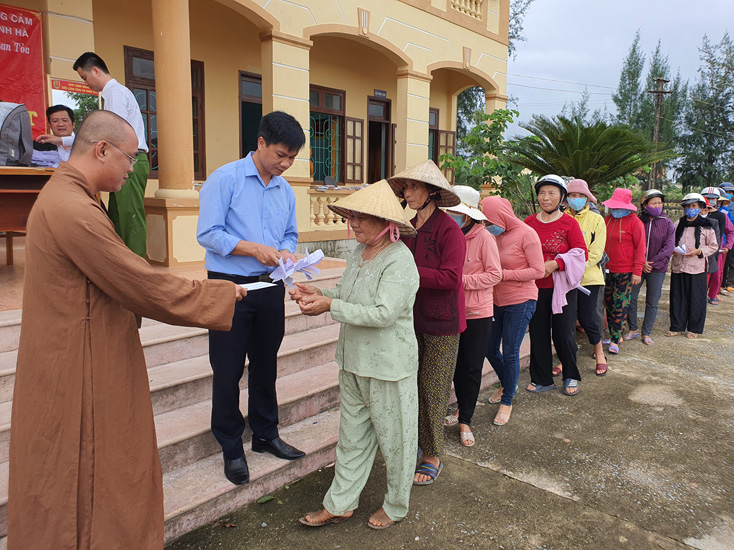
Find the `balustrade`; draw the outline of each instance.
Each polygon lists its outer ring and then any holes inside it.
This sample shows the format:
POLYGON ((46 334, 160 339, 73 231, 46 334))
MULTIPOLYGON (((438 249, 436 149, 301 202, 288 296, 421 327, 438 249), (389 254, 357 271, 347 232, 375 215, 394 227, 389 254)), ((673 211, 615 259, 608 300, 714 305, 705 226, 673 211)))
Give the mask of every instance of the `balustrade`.
POLYGON ((451 6, 453 9, 479 20, 482 20, 482 6, 483 0, 451 0, 451 6))

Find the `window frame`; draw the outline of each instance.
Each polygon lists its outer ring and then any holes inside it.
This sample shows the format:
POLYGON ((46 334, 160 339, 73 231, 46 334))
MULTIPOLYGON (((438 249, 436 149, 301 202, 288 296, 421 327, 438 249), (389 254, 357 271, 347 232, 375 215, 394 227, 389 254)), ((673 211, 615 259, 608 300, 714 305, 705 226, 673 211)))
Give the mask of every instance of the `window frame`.
MULTIPOLYGON (((337 183, 346 183, 345 177, 346 175, 346 149, 347 145, 346 134, 346 90, 338 89, 312 84, 309 87, 309 119, 312 112, 340 117, 339 132, 340 130, 340 139, 339 166, 337 183), (335 95, 340 97, 341 109, 339 110, 325 108, 325 97, 327 93, 331 95, 335 95), (319 97, 318 106, 312 105, 310 99, 310 92, 316 91, 319 97)), ((309 153, 311 148, 310 137, 309 135, 309 153)), ((310 153, 309 160, 313 157, 310 153)), ((314 166, 314 176, 316 171, 314 166)), ((322 180, 312 180, 315 182, 322 180)))

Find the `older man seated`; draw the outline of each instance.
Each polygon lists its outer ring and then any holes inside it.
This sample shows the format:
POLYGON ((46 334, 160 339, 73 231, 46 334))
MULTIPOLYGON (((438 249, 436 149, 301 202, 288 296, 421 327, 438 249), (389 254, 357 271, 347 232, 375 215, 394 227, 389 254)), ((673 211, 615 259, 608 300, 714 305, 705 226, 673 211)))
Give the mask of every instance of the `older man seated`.
POLYGON ((46 110, 47 121, 52 133, 41 135, 34 143, 34 152, 32 162, 37 165, 52 166, 56 167, 62 161, 68 161, 74 139, 75 119, 72 109, 64 105, 53 105, 46 110))

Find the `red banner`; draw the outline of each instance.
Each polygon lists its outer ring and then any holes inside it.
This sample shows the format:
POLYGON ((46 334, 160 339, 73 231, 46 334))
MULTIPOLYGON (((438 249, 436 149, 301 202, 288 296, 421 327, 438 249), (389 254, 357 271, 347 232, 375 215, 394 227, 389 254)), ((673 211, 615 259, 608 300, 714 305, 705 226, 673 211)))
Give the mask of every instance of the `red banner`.
POLYGON ((40 135, 46 133, 46 122, 45 111, 46 107, 42 19, 42 12, 8 6, 0 5, 0 101, 25 104, 30 114, 34 139, 40 135))
POLYGON ((61 79, 55 78, 51 78, 51 86, 52 90, 55 90, 72 93, 78 93, 96 96, 100 95, 88 87, 85 83, 81 82, 61 79))

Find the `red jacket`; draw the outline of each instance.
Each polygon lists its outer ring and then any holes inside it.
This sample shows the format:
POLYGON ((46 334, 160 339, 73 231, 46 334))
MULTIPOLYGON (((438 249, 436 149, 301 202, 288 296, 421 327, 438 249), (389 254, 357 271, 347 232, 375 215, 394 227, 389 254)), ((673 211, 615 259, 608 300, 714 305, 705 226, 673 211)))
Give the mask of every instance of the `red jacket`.
POLYGON ((611 273, 631 273, 638 276, 642 274, 646 255, 646 240, 643 222, 636 215, 632 214, 616 219, 611 216, 605 217, 607 232, 605 251, 610 258, 605 268, 611 273))

